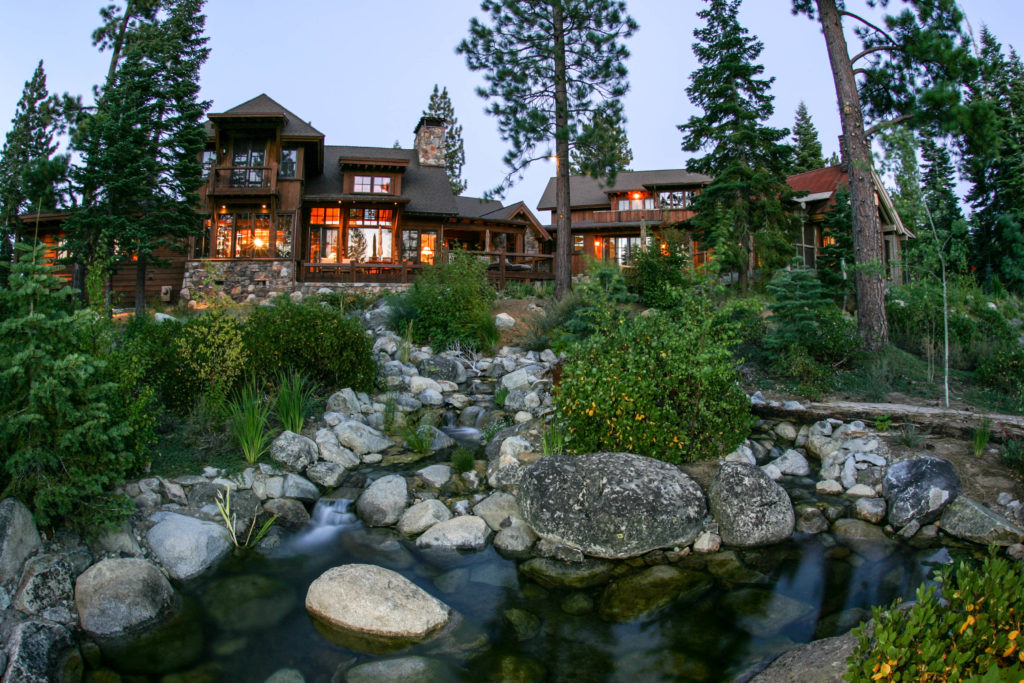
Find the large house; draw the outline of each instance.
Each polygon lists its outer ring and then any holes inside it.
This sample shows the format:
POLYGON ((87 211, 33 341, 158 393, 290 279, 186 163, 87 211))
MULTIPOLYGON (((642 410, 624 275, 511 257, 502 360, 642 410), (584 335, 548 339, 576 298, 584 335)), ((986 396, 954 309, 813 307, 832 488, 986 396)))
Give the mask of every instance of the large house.
MULTIPOLYGON (((404 283, 456 246, 479 254, 490 261, 492 279, 501 287, 507 279, 535 280, 552 279, 550 234, 523 202, 504 207, 500 202, 454 195, 445 170, 444 120, 425 116, 417 123, 413 149, 325 145, 324 133, 264 94, 226 111, 210 115, 206 124, 207 144, 202 159, 205 182, 199 191, 203 233, 179 250, 163 252, 164 265, 146 269, 146 297, 192 301, 221 291, 237 301, 258 301, 274 294, 311 291, 340 283, 404 283)), ((55 256, 59 252, 65 213, 43 216, 38 231, 55 256)), ((126 299, 134 295, 135 266, 127 263, 116 268, 112 281, 113 291, 126 299)), ((25 224, 34 226, 35 216, 25 216, 25 224)))
MULTIPOLYGON (((584 271, 584 256, 628 266, 649 235, 665 228, 676 228, 687 232, 690 253, 696 266, 707 262, 711 256, 711 247, 687 224, 696 214, 691 207, 692 199, 712 180, 707 176, 679 169, 620 172, 611 186, 589 176, 570 176, 570 201, 573 275, 584 271)), ((848 183, 848 175, 839 165, 792 176, 786 181, 799 195, 793 199, 794 211, 800 219, 800 229, 794 240, 794 250, 808 267, 814 267, 819 249, 823 246, 822 226, 825 215, 834 202, 837 188, 848 183)), ((879 177, 873 174, 883 234, 885 262, 890 279, 899 279, 898 264, 902 240, 913 236, 903 225, 879 177)), ((551 211, 551 224, 556 222, 556 179, 551 177, 538 204, 538 211, 551 211)))

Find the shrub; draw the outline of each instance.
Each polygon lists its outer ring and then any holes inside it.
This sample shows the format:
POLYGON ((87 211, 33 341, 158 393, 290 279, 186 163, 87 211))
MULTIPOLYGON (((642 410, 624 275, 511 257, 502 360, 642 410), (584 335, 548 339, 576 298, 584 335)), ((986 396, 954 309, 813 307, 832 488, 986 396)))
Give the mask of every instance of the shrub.
POLYGON ((795 346, 803 347, 816 360, 834 365, 842 364, 853 356, 857 347, 854 323, 844 318, 812 271, 800 267, 785 271, 779 271, 768 285, 768 289, 776 300, 771 306, 775 327, 765 342, 768 348, 777 353, 795 346))
POLYGON ((180 400, 188 408, 192 408, 201 395, 208 395, 214 403, 227 396, 245 371, 249 363, 249 356, 243 344, 242 324, 222 310, 215 309, 203 315, 193 318, 186 323, 174 342, 180 365, 179 389, 182 393, 180 400))
POLYGON ((856 630, 859 645, 849 659, 846 681, 959 681, 993 672, 983 680, 1020 680, 1022 672, 1021 633, 1024 628, 1024 577, 1021 565, 990 554, 979 568, 962 561, 958 566, 941 569, 937 580, 942 584, 942 598, 937 597, 935 586, 917 588, 915 604, 905 611, 894 606, 874 609, 874 635, 870 638, 864 625, 856 630), (995 676, 997 672, 1008 676, 995 676))
POLYGON ((451 458, 452 467, 461 474, 472 470, 474 466, 475 456, 472 450, 462 447, 458 447, 453 452, 451 458))
POLYGON ((340 310, 315 303, 295 303, 287 297, 277 297, 274 307, 258 307, 244 323, 245 349, 249 357, 249 365, 259 380, 270 381, 280 373, 302 372, 319 385, 326 387, 350 387, 357 391, 371 391, 376 375, 376 366, 372 356, 372 344, 358 321, 343 314, 340 310))
POLYGON ((611 329, 624 322, 629 311, 624 308, 635 298, 629 293, 621 270, 616 264, 592 260, 588 262, 586 278, 574 286, 575 303, 567 310, 568 314, 559 329, 552 331, 552 349, 561 350, 586 339, 597 333, 602 333, 611 329))
POLYGON ((70 313, 68 303, 71 292, 43 261, 43 246, 32 248, 18 244, 19 260, 12 266, 7 288, 0 288, 0 349, 0 446, 0 497, 15 496, 27 505, 41 526, 65 520, 84 530, 96 532, 102 524, 132 511, 131 500, 105 491, 121 481, 139 465, 137 428, 141 427, 140 416, 130 413, 131 397, 118 382, 125 379, 128 388, 132 379, 118 373, 90 350, 100 337, 109 339, 108 323, 88 309, 70 313))
POLYGON ((1000 450, 999 456, 1002 463, 1020 473, 1024 474, 1024 439, 1011 438, 1006 440, 1000 450))
POLYGON ((275 399, 275 408, 278 419, 285 430, 300 434, 303 427, 306 416, 310 409, 315 386, 303 372, 283 372, 278 375, 275 399))
POLYGON ((557 416, 567 431, 567 448, 576 454, 605 450, 634 452, 675 463, 718 456, 735 448, 746 436, 749 423, 749 402, 739 385, 730 350, 732 328, 708 311, 706 315, 671 317, 667 312, 638 317, 602 335, 596 335, 578 345, 569 354, 556 395, 557 416))
POLYGON ((479 350, 491 348, 498 342, 498 332, 489 309, 497 294, 487 281, 487 260, 459 250, 452 250, 450 262, 440 262, 424 269, 405 295, 392 299, 390 324, 393 330, 406 331, 410 322, 414 323, 413 332, 417 341, 430 344, 437 348, 446 348, 455 343, 479 350))
POLYGON ((237 391, 229 407, 229 427, 239 446, 247 463, 252 466, 269 450, 271 439, 269 424, 271 406, 255 381, 251 379, 237 391))
POLYGON ((683 287, 689 284, 692 277, 692 265, 687 249, 687 238, 685 233, 674 229, 666 229, 659 234, 655 243, 652 247, 637 254, 632 262, 628 280, 631 289, 636 295, 639 302, 648 307, 670 308, 673 300, 667 294, 667 287, 683 287))

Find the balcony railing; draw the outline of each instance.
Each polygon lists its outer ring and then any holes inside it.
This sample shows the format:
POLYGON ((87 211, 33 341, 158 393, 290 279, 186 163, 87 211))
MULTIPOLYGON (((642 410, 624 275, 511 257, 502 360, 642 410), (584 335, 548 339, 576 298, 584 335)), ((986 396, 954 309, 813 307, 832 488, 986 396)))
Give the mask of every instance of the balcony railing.
POLYGON ((697 215, 691 209, 640 209, 619 211, 615 210, 594 211, 595 222, 602 223, 637 222, 643 221, 662 222, 677 222, 687 220, 697 215))
POLYGON ((213 176, 213 192, 217 194, 234 194, 238 195, 257 194, 272 194, 276 192, 276 171, 271 167, 258 167, 249 166, 243 167, 216 168, 212 170, 213 176))

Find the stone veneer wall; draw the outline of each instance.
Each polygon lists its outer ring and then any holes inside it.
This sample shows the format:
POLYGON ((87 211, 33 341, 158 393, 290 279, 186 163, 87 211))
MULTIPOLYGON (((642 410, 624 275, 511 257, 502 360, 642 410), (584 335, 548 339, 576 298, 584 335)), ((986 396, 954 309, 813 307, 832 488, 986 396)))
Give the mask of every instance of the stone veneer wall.
POLYGON ((186 262, 180 298, 190 307, 195 307, 206 301, 224 298, 241 303, 260 303, 286 293, 296 300, 312 294, 343 290, 356 291, 366 294, 372 294, 384 291, 402 291, 409 285, 381 283, 300 283, 294 281, 294 263, 289 260, 260 261, 190 260, 186 262))

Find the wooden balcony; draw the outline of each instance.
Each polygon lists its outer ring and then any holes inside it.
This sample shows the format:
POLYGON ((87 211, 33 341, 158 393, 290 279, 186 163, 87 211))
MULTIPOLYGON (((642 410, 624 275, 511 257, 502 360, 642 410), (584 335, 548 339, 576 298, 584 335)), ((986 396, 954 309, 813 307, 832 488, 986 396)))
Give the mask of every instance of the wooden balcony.
POLYGON ((646 221, 654 223, 669 222, 679 222, 691 219, 696 215, 692 210, 685 209, 644 209, 619 211, 611 210, 594 212, 594 221, 600 223, 636 223, 642 221, 646 221))
POLYGON ((274 167, 266 166, 262 167, 239 167, 217 168, 212 169, 212 183, 209 195, 232 195, 236 196, 259 195, 272 195, 277 193, 276 180, 277 173, 274 167))

